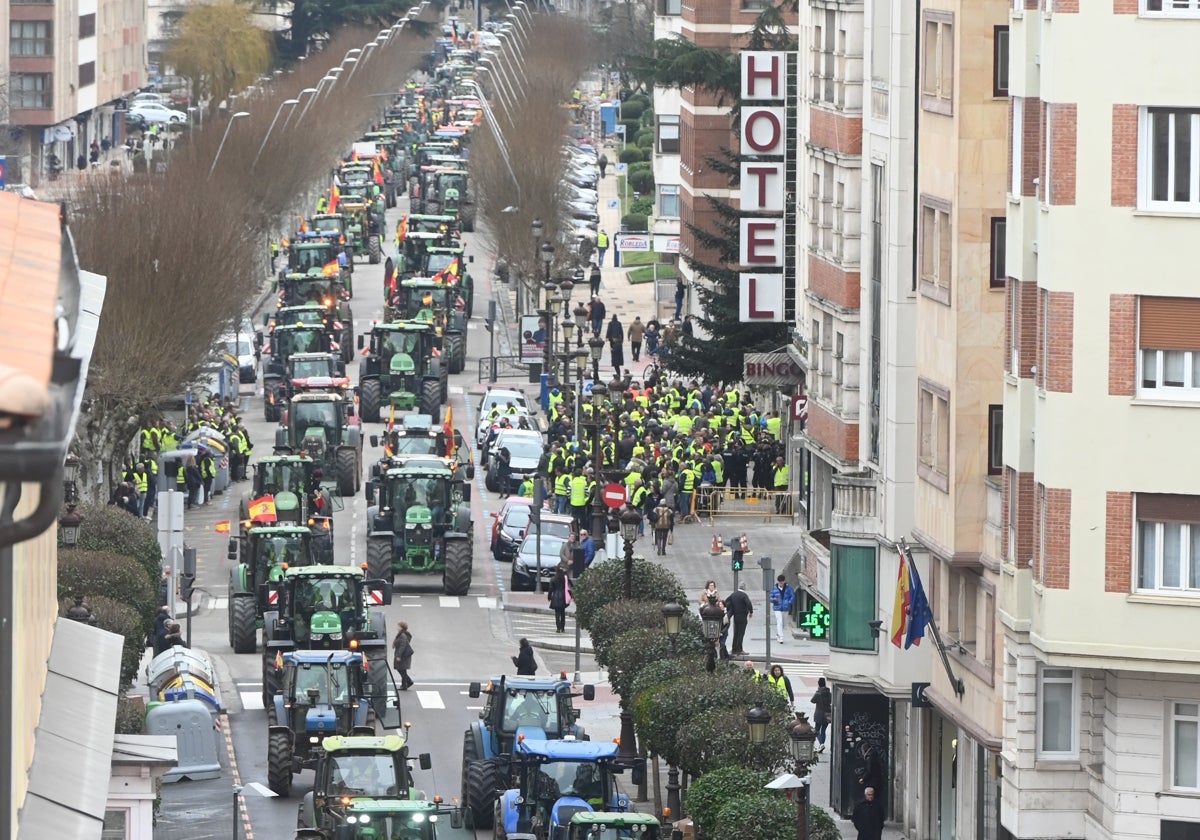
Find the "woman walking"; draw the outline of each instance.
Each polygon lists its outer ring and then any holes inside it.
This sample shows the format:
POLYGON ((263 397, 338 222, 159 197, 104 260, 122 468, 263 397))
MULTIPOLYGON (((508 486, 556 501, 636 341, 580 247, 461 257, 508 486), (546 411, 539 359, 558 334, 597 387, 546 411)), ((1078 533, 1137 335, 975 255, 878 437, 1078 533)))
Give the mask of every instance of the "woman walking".
POLYGON ((518 675, 525 675, 532 676, 536 674, 537 666, 532 647, 527 638, 521 638, 519 642, 519 654, 511 658, 516 667, 518 675))
POLYGON ((401 676, 400 690, 407 690, 415 683, 408 674, 413 654, 413 649, 411 645, 412 635, 409 630, 407 622, 399 621, 397 627, 397 633, 393 643, 394 656, 392 665, 401 676))
POLYGON ((502 447, 499 451, 497 459, 497 483, 499 487, 499 498, 503 499, 509 497, 511 493, 511 454, 507 447, 502 447))
POLYGON ((784 672, 782 666, 778 664, 773 664, 767 676, 767 681, 778 691, 787 698, 789 709, 794 703, 795 699, 792 685, 789 679, 784 672))
POLYGON ((557 569, 547 594, 550 607, 554 611, 556 623, 556 632, 561 633, 565 632, 566 607, 571 603, 571 596, 570 585, 565 566, 560 563, 557 569))

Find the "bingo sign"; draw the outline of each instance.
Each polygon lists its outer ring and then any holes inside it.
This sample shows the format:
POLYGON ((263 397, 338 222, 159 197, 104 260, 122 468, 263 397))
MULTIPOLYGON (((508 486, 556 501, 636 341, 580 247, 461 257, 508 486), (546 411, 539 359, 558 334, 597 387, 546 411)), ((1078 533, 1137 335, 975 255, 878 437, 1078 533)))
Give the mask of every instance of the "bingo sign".
POLYGON ((787 107, 787 53, 780 51, 743 51, 741 55, 741 118, 740 207, 745 214, 740 220, 739 262, 743 268, 739 276, 739 321, 744 322, 783 322, 785 318, 784 250, 785 174, 787 107))

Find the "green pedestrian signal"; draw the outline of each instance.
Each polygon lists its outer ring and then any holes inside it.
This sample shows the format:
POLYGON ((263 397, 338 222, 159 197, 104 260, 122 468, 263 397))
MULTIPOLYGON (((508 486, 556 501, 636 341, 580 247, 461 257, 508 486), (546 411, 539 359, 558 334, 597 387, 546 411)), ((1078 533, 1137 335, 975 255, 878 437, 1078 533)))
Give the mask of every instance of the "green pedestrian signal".
POLYGON ((743 570, 744 566, 744 555, 742 551, 738 550, 734 550, 732 553, 731 569, 735 572, 739 572, 743 570))

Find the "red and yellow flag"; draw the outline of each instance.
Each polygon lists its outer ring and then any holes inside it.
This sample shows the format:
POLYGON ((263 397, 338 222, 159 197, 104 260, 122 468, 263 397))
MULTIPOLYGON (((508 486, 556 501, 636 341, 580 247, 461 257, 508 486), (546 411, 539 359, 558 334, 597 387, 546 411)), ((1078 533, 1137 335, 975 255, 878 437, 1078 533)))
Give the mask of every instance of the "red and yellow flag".
POLYGON ((248 506, 248 510, 251 522, 257 522, 264 523, 277 521, 276 508, 272 495, 264 495, 251 501, 248 506))
POLYGON ((911 601, 910 582, 905 555, 902 551, 899 556, 899 566, 893 606, 891 628, 891 641, 894 646, 901 647, 907 630, 909 619, 908 613, 911 601))
POLYGON ((332 214, 336 212, 338 204, 340 200, 340 192, 336 183, 333 183, 330 191, 330 199, 328 205, 328 212, 332 214))
POLYGON ((431 278, 434 283, 441 284, 451 282, 457 278, 458 274, 459 258, 455 257, 448 265, 438 272, 431 278))
POLYGON ((408 230, 408 223, 407 214, 401 216, 400 220, 397 222, 395 239, 397 246, 406 239, 408 230))
POLYGON ((383 185, 385 180, 378 159, 374 159, 373 162, 373 179, 375 184, 379 185, 383 185))
POLYGON ((276 670, 282 670, 284 663, 281 651, 277 651, 274 661, 274 666, 276 670))
POLYGON ((350 160, 352 162, 358 162, 358 153, 356 149, 352 149, 350 160))
POLYGON ((455 453, 453 420, 452 415, 452 405, 447 405, 446 413, 444 419, 443 430, 446 440, 446 453, 445 457, 449 458, 453 457, 455 453))
POLYGON ((340 273, 340 267, 337 260, 335 259, 325 264, 322 268, 321 271, 322 276, 334 276, 340 273))
POLYGON ((306 221, 304 217, 298 214, 297 217, 299 219, 298 232, 303 233, 307 232, 307 228, 306 221))
POLYGON ((215 523, 215 531, 218 533, 229 533, 231 529, 231 522, 228 520, 222 520, 215 523))

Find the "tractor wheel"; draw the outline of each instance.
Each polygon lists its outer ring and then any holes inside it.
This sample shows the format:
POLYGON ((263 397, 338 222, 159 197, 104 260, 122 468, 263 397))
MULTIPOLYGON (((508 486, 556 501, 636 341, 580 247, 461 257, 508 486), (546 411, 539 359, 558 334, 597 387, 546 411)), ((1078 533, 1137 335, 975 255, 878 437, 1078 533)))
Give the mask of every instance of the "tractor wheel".
POLYGON ((460 373, 464 369, 466 362, 466 342, 465 323, 464 325, 464 331, 456 343, 455 348, 455 357, 451 363, 453 366, 457 362, 457 368, 460 373))
POLYGON ((475 229, 475 217, 474 212, 467 214, 462 214, 460 219, 464 233, 465 232, 473 233, 475 229))
POLYGON ((273 658, 269 659, 264 644, 264 651, 262 667, 262 700, 265 709, 273 709, 274 696, 282 690, 282 674, 276 673, 273 658))
POLYGON ((436 417, 441 403, 441 385, 440 380, 431 379, 427 379, 422 382, 421 391, 419 402, 420 408, 420 413, 436 417))
POLYGON ((282 798, 290 795, 292 783, 292 748, 290 732, 273 732, 269 734, 268 749, 268 784, 271 790, 282 798))
POLYGON ((257 648, 255 603, 253 596, 232 596, 229 605, 229 642, 235 653, 254 653, 257 648))
POLYGON ((381 246, 380 241, 377 235, 372 235, 368 238, 367 245, 368 258, 369 264, 373 265, 378 264, 381 260, 381 246))
MULTIPOLYGON (((464 733, 463 740, 462 759, 460 773, 460 789, 461 801, 468 802, 468 794, 470 789, 468 777, 468 768, 481 758, 474 736, 473 727, 469 727, 464 733)), ((468 824, 469 829, 474 825, 468 824)))
POLYGON ((365 422, 379 422, 381 414, 382 382, 376 378, 361 383, 360 389, 359 412, 360 418, 365 422))
POLYGON ((456 540, 445 543, 445 562, 443 576, 444 591, 446 595, 457 596, 467 595, 472 579, 472 564, 471 545, 465 540, 456 540))
POLYGON ((367 545, 367 574, 369 578, 386 580, 390 583, 394 581, 394 574, 392 564, 393 547, 390 538, 384 539, 369 539, 367 545))
POLYGON ((271 400, 264 396, 264 421, 273 423, 279 421, 281 413, 278 403, 271 400))
POLYGON ((355 450, 351 448, 343 448, 336 451, 335 472, 338 495, 345 497, 355 495, 358 483, 358 477, 357 473, 358 463, 355 450))
POLYGON ((466 772, 466 789, 463 793, 465 803, 472 819, 472 825, 477 829, 486 829, 493 825, 495 803, 498 799, 498 793, 500 785, 500 774, 498 764, 492 760, 479 760, 469 763, 466 772))
POLYGON ((456 374, 462 372, 465 354, 465 349, 462 336, 446 336, 446 353, 448 360, 449 373, 456 374))

